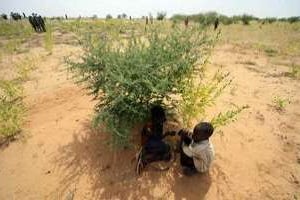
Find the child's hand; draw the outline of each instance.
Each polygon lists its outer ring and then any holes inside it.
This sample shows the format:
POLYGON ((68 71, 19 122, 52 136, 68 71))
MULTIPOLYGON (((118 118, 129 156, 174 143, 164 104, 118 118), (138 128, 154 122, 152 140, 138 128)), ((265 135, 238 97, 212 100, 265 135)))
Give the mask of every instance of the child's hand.
POLYGON ((186 145, 190 145, 192 141, 192 139, 187 135, 183 137, 183 140, 186 145))
POLYGON ((187 129, 181 129, 178 133, 179 136, 182 137, 189 136, 190 134, 189 130, 187 129))

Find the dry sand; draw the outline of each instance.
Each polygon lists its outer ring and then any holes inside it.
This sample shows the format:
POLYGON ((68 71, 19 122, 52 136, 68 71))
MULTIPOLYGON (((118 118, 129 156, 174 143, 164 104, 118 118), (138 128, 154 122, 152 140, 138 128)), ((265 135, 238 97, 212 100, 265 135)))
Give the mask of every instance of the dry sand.
MULTIPOLYGON (((96 134, 90 127, 94 103, 84 90, 74 83, 64 69, 63 57, 73 53, 78 53, 79 49, 73 46, 60 44, 55 46, 52 55, 45 55, 44 60, 39 62, 38 69, 32 73, 32 79, 25 83, 26 103, 28 107, 27 120, 24 129, 25 138, 11 143, 7 146, 2 146, 0 150, 0 199, 74 199, 78 200, 89 199, 206 199, 214 200, 219 199, 300 199, 300 95, 300 81, 284 76, 284 72, 289 71, 287 66, 272 63, 269 57, 261 53, 238 46, 226 44, 220 45, 214 50, 209 69, 213 71, 221 67, 225 71, 229 71, 234 78, 232 88, 226 91, 219 99, 216 107, 210 111, 214 114, 230 108, 229 103, 234 102, 239 105, 250 105, 249 109, 240 114, 237 121, 221 128, 212 138, 216 153, 216 157, 209 174, 188 177, 182 176, 178 160, 168 171, 160 172, 148 169, 139 177, 135 176, 132 160, 136 152, 131 149, 120 151, 112 151, 106 144, 107 135, 100 130, 96 134), (289 98, 291 102, 286 106, 285 111, 280 112, 275 109, 272 102, 275 95, 289 98), (250 59, 254 64, 246 64, 250 59)), ((34 48, 30 51, 44 53, 42 49, 34 48)), ((283 57, 277 57, 282 62, 289 62, 283 57)))

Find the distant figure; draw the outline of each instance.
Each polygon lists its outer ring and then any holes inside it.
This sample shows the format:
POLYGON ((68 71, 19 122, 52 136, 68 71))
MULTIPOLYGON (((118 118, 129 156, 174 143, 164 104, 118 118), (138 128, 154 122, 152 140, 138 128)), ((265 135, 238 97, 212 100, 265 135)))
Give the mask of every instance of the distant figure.
POLYGON ((37 14, 33 13, 32 14, 32 15, 28 17, 30 18, 28 18, 30 23, 32 27, 35 31, 36 32, 40 33, 41 32, 46 32, 45 21, 40 15, 38 17, 37 14))
POLYGON ((132 18, 132 17, 130 16, 129 18, 131 22, 132 18))
POLYGON ((29 18, 28 18, 30 23, 32 27, 35 31, 36 33, 37 31, 37 27, 33 19, 33 16, 29 16, 29 18))
POLYGON ((187 16, 184 21, 185 27, 188 27, 189 22, 189 18, 187 16))
POLYGON ((65 14, 65 18, 67 21, 68 17, 67 14, 65 14))
POLYGON ((148 16, 146 16, 146 25, 148 25, 149 21, 148 16))
POLYGON ((218 27, 219 23, 219 18, 216 18, 215 22, 214 23, 214 29, 215 31, 218 27))
POLYGON ((24 12, 22 13, 24 18, 26 18, 26 16, 24 12))
POLYGON ((21 20, 21 15, 18 13, 11 12, 10 15, 13 20, 18 21, 16 20, 21 20))
POLYGON ((42 32, 46 32, 45 23, 43 18, 39 15, 38 17, 38 21, 40 29, 42 32))

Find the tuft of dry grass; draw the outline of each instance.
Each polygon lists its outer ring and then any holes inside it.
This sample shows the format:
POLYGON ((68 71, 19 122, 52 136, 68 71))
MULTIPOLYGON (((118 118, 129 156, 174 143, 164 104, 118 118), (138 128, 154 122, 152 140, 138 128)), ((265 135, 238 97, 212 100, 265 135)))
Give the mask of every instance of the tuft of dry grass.
POLYGON ((47 29, 47 30, 44 36, 44 46, 47 51, 51 54, 52 52, 53 47, 54 43, 53 34, 53 30, 52 23, 47 23, 46 27, 47 29))
POLYGON ((300 79, 300 66, 293 63, 290 67, 290 72, 288 73, 290 77, 298 79, 300 79))
POLYGON ((0 80, 0 140, 4 140, 12 137, 19 133, 21 130, 21 126, 23 121, 25 110, 25 108, 22 100, 23 98, 23 89, 21 85, 17 82, 15 81, 8 81, 0 80))

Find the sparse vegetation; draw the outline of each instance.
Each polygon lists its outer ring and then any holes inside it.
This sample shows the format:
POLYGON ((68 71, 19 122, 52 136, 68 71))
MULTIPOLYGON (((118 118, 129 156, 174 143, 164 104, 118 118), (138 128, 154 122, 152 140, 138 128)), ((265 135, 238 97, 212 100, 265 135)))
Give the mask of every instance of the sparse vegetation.
POLYGON ((23 89, 21 85, 16 81, 8 81, 0 80, 0 141, 8 139, 14 136, 20 132, 21 131, 21 127, 23 120, 25 108, 23 103, 22 100, 23 89))
POLYGON ((237 105, 235 109, 227 111, 224 113, 220 113, 211 120, 211 122, 215 128, 217 128, 221 126, 224 126, 229 123, 236 120, 237 119, 237 115, 243 111, 244 110, 250 107, 247 104, 246 106, 238 107, 237 105))
MULTIPOLYGON (((216 200, 225 192, 228 199, 233 199, 240 182, 233 179, 236 173, 244 175, 244 167, 236 167, 236 163, 247 166, 255 171, 254 176, 245 180, 249 182, 256 180, 260 185, 251 184, 241 188, 238 197, 247 198, 251 192, 253 199, 278 198, 292 198, 297 191, 300 178, 296 176, 300 158, 297 154, 296 146, 300 125, 296 123, 299 117, 299 97, 297 93, 299 84, 300 22, 277 21, 261 23, 266 19, 251 19, 249 26, 242 25, 241 16, 228 17, 213 13, 190 20, 187 27, 184 22, 177 19, 173 23, 167 19, 150 24, 150 18, 145 30, 145 19, 124 20, 120 9, 120 20, 85 17, 78 18, 70 12, 67 20, 60 17, 48 18, 46 23, 51 23, 52 38, 50 48, 46 48, 46 33, 33 33, 28 20, 0 20, 0 78, 0 116, 0 137, 1 165, 0 180, 9 180, 13 175, 14 181, 0 182, 1 197, 5 199, 14 198, 18 199, 39 198, 68 198, 105 199, 138 199, 142 196, 147 199, 182 197, 193 199, 205 195, 210 186, 206 176, 202 176, 201 186, 205 191, 195 189, 191 194, 186 193, 185 187, 192 186, 194 180, 182 183, 182 176, 173 176, 173 172, 180 173, 178 156, 176 162, 171 164, 166 176, 156 175, 152 168, 142 178, 146 188, 152 187, 151 192, 133 191, 141 185, 130 171, 130 161, 138 147, 140 128, 149 115, 149 109, 152 105, 161 104, 167 111, 167 120, 165 131, 186 128, 190 129, 201 121, 210 121, 216 129, 211 141, 216 149, 217 157, 211 178, 219 183, 218 190, 209 190, 206 196, 216 200), (65 66, 61 61, 67 54, 74 61, 70 67, 78 78, 95 98, 95 102, 90 102, 91 98, 85 96, 81 88, 69 82, 70 75, 63 70, 65 66), (23 135, 24 128, 29 134, 28 142, 18 142, 9 146, 2 143, 2 139, 9 141, 23 135), (222 34, 216 44, 212 23, 218 17, 222 34), (134 148, 118 151, 109 150, 106 144, 122 145, 134 144, 134 148), (96 130, 91 130, 89 117, 93 112, 92 107, 96 102, 94 123, 98 126, 96 130), (229 162, 234 152, 240 152, 244 154, 233 158, 238 162, 229 162), (171 183, 161 190, 157 181, 171 183), (30 77, 30 71, 40 65, 40 69, 34 72, 34 77, 30 77), (232 127, 221 127, 240 118, 232 127), (27 169, 32 163, 37 163, 35 170, 27 169), (45 180, 43 187, 36 187, 40 180, 45 180), (285 171, 279 169, 290 159, 285 171), (208 61, 212 51, 214 58, 208 61), (33 57, 36 53, 44 57, 33 57), (274 179, 278 175, 286 178, 274 179), (263 154, 256 153, 265 151, 267 146, 267 152, 263 154), (251 105, 251 109, 247 110, 247 104, 251 105), (218 47, 212 50, 215 43, 218 47), (53 54, 46 54, 52 50, 53 54), (289 98, 292 102, 289 106, 289 98)), ((166 138, 167 142, 174 142, 178 137, 166 138)))
POLYGON ((243 16, 242 14, 241 21, 242 21, 244 25, 249 25, 251 20, 253 17, 249 15, 244 14, 243 16))
POLYGON ((277 18, 273 18, 275 17, 271 18, 267 18, 263 19, 263 22, 267 22, 267 23, 271 24, 277 21, 277 18))
POLYGON ((22 126, 24 119, 26 109, 23 100, 23 82, 28 80, 30 72, 35 68, 35 63, 37 59, 36 57, 26 57, 15 64, 14 68, 16 71, 16 76, 11 80, 0 80, 0 143, 7 141, 14 137, 21 132, 22 126))
POLYGON ((36 59, 35 57, 26 57, 19 62, 15 64, 18 75, 18 78, 16 78, 20 81, 27 81, 29 78, 30 72, 36 68, 36 67, 35 63, 36 59))
POLYGON ((225 88, 230 85, 231 81, 229 77, 229 73, 224 73, 217 71, 212 79, 206 82, 202 81, 198 82, 192 79, 185 85, 183 90, 182 97, 179 108, 180 112, 179 112, 182 117, 184 127, 192 128, 193 124, 192 125, 192 120, 202 118, 204 117, 206 108, 213 105, 218 97, 219 97, 225 88))
POLYGON ((295 17, 291 17, 287 18, 287 21, 291 23, 299 22, 300 20, 300 16, 293 16, 295 17))
POLYGON ((48 22, 46 26, 47 27, 47 31, 44 34, 44 41, 45 49, 50 53, 52 53, 53 45, 54 43, 52 26, 51 22, 48 22))
POLYGON ((295 78, 299 79, 300 77, 300 66, 293 63, 290 68, 289 76, 293 78, 295 78))
POLYGON ((280 111, 284 111, 286 106, 289 104, 290 104, 290 100, 286 98, 278 97, 280 96, 275 96, 273 99, 273 104, 276 110, 280 111))
POLYGON ((278 51, 272 48, 268 47, 269 48, 265 48, 264 50, 267 55, 271 57, 275 56, 278 52, 278 51))

